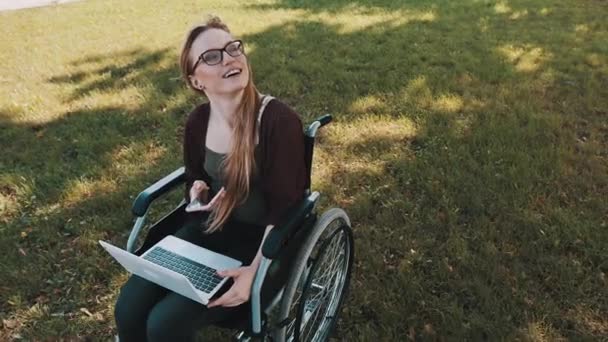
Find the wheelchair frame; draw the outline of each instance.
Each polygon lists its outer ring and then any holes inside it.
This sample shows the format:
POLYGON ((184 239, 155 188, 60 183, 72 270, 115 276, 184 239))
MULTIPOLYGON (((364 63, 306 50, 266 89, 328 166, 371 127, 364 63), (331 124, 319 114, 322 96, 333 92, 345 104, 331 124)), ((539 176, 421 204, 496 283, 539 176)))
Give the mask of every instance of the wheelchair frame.
MULTIPOLYGON (((335 325, 339 311, 347 290, 354 258, 354 246, 350 220, 343 210, 335 208, 327 211, 318 219, 315 209, 320 194, 307 189, 304 199, 288 210, 281 222, 270 231, 262 247, 262 258, 255 275, 251 290, 251 323, 250 330, 243 330, 235 335, 237 341, 247 341, 253 338, 265 338, 270 337, 274 340, 287 340, 287 335, 294 334, 289 340, 299 341, 302 321, 306 325, 310 318, 323 303, 318 297, 325 298, 329 286, 339 293, 337 299, 333 293, 327 308, 333 312, 321 319, 321 327, 325 327, 318 339, 313 335, 313 340, 325 340, 335 325), (272 299, 269 306, 264 310, 261 303, 263 285, 274 261, 279 259, 285 253, 287 242, 298 234, 305 235, 303 244, 298 246, 293 268, 289 270, 288 281, 281 285, 281 289, 272 299), (323 260, 326 250, 333 245, 334 237, 339 235, 344 247, 344 252, 330 250, 344 257, 345 261, 339 265, 342 269, 325 271, 319 279, 332 281, 336 275, 334 284, 320 285, 312 281, 317 270, 323 271, 319 260, 323 260), (280 301, 278 323, 273 329, 269 329, 268 313, 276 309, 280 301), (297 294, 300 301, 304 297, 304 302, 292 303, 297 294), (306 299, 311 293, 315 295, 307 305, 306 299), (332 223, 340 221, 336 228, 328 228, 332 223), (295 321, 288 319, 293 310, 295 314, 295 321), (311 313, 306 309, 315 305, 315 311, 311 313)), ((185 200, 151 227, 142 245, 136 249, 136 242, 144 224, 148 210, 153 201, 185 182, 185 168, 181 167, 144 190, 137 197, 133 204, 132 211, 136 218, 127 242, 127 251, 139 255, 166 236, 175 232, 159 227, 161 225, 177 228, 181 219, 185 214, 185 200)), ((305 159, 309 180, 311 173, 314 144, 318 129, 332 121, 331 115, 324 115, 313 122, 305 131, 305 159)), ((314 318, 313 323, 317 321, 318 312, 314 318)))

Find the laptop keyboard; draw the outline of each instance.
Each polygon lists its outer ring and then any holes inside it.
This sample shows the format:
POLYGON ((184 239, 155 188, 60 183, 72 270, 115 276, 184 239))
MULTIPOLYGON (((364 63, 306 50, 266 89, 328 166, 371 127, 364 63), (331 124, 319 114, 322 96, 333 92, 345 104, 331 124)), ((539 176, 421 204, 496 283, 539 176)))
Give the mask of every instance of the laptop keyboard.
POLYGON ((185 257, 159 247, 156 247, 145 255, 144 259, 186 276, 194 286, 197 289, 206 293, 211 292, 223 278, 216 274, 216 270, 185 257))

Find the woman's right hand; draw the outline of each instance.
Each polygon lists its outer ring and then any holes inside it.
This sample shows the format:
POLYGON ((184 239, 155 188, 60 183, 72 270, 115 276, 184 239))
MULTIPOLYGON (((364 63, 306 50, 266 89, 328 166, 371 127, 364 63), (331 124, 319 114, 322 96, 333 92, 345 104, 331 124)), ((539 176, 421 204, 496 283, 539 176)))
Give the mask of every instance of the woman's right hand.
POLYGON ((197 198, 204 202, 207 202, 208 200, 209 191, 209 187, 204 181, 200 180, 195 180, 191 188, 189 193, 191 202, 197 198))

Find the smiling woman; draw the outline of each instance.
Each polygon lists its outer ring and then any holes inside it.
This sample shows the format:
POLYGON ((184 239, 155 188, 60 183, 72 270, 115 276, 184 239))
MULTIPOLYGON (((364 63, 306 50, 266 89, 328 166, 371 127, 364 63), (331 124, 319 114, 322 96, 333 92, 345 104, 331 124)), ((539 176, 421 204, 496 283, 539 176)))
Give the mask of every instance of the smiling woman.
POLYGON ((218 272, 220 276, 232 278, 232 285, 206 306, 133 275, 123 287, 115 307, 115 317, 121 341, 142 341, 193 340, 197 330, 206 325, 230 319, 241 310, 249 299, 252 281, 261 259, 260 247, 268 233, 287 209, 301 199, 309 182, 305 165, 303 128, 299 116, 285 104, 268 96, 261 95, 254 85, 252 72, 242 41, 234 39, 227 27, 218 17, 212 17, 204 24, 193 28, 187 36, 180 58, 180 64, 184 80, 198 94, 206 96, 210 102, 199 105, 189 114, 186 124, 183 148, 186 173, 186 197, 188 201, 206 203, 211 197, 215 199, 203 206, 204 210, 190 213, 184 226, 178 229, 175 236, 208 249, 230 256, 243 262, 244 267, 218 272))

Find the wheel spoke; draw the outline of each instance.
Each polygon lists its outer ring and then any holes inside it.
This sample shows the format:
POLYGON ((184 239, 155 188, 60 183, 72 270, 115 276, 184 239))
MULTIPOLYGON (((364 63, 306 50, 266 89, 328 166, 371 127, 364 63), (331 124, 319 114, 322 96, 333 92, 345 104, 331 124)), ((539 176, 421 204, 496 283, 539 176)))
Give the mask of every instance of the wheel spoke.
MULTIPOLYGON (((332 245, 329 246, 332 247, 328 253, 327 252, 328 258, 330 264, 326 267, 320 267, 323 269, 323 273, 320 275, 318 283, 322 286, 326 287, 329 282, 325 281, 333 276, 339 271, 340 265, 342 261, 339 255, 344 249, 339 247, 337 242, 332 241, 332 245)), ((334 239, 337 241, 338 239, 334 239)))
POLYGON ((341 209, 332 209, 321 216, 300 254, 297 271, 292 274, 298 276, 292 278, 288 298, 281 310, 279 317, 286 318, 288 323, 281 331, 279 339, 294 341, 296 334, 300 337, 299 341, 326 341, 331 328, 335 323, 337 313, 347 284, 351 262, 352 249, 352 237, 350 231, 348 217, 341 209))
POLYGON ((332 245, 328 246, 329 251, 323 256, 327 255, 328 256, 321 261, 329 260, 330 264, 328 267, 322 267, 322 274, 318 277, 320 278, 317 283, 323 284, 325 279, 329 277, 335 273, 336 266, 340 261, 337 255, 340 253, 340 249, 336 246, 336 247, 333 246, 337 244, 337 242, 332 241, 332 245))
POLYGON ((337 304, 341 294, 341 289, 338 289, 341 284, 343 285, 343 277, 348 260, 345 251, 348 247, 346 245, 347 240, 343 230, 333 236, 320 259, 316 268, 321 273, 317 274, 310 274, 313 278, 311 282, 312 286, 309 290, 314 292, 308 294, 305 303, 304 319, 300 328, 305 341, 316 341, 317 334, 324 334, 323 327, 327 325, 333 318, 337 304), (309 303, 312 311, 308 310, 309 303))

